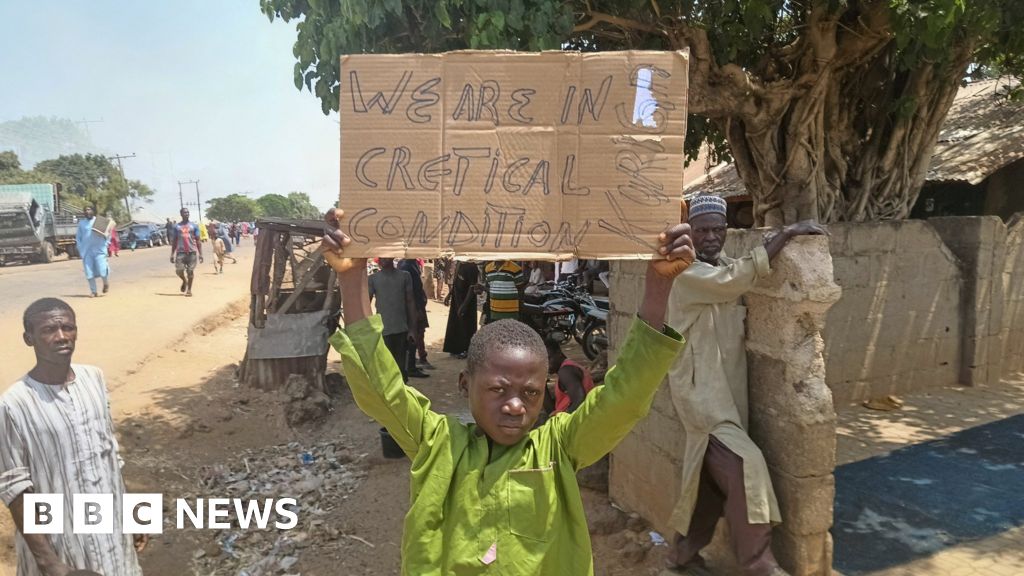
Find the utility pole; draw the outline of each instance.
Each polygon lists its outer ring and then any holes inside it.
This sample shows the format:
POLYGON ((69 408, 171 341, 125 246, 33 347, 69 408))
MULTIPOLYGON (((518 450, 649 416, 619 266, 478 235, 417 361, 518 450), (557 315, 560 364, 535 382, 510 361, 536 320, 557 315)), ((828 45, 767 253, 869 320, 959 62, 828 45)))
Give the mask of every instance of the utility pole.
POLYGON ((106 158, 109 160, 115 160, 117 161, 120 173, 126 194, 124 199, 126 210, 128 214, 129 222, 131 219, 131 211, 129 199, 130 194, 128 188, 127 180, 125 179, 122 162, 122 159, 131 159, 136 157, 135 153, 128 155, 117 155, 106 158))
POLYGON ((181 207, 183 208, 188 205, 192 205, 192 202, 185 203, 183 199, 183 195, 181 186, 184 184, 194 184, 196 192, 196 200, 195 204, 198 214, 198 218, 197 222, 202 222, 202 212, 199 185, 199 180, 190 180, 188 181, 178 181, 179 189, 179 202, 181 207))

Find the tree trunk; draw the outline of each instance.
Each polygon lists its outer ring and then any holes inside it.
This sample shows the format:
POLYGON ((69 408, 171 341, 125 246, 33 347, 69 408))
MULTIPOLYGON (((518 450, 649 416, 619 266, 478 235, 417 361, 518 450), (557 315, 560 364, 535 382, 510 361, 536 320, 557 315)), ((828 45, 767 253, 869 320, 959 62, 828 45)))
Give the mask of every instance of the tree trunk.
POLYGON ((892 10, 889 0, 861 0, 831 12, 826 2, 809 2, 806 14, 801 12, 801 34, 789 44, 766 52, 761 63, 748 67, 717 63, 707 29, 687 24, 685 20, 641 22, 590 10, 576 31, 604 33, 621 40, 622 34, 656 36, 674 50, 689 47, 691 56, 688 103, 690 113, 711 119, 724 134, 739 175, 752 198, 756 226, 779 226, 807 219, 829 222, 907 218, 925 179, 939 131, 964 76, 974 47, 968 35, 959 35, 939 61, 923 60, 918 68, 905 71, 891 26, 892 10))
MULTIPOLYGON (((960 83, 956 80, 966 72, 967 63, 959 63, 938 71, 936 67, 924 68, 878 82, 866 82, 870 70, 853 71, 837 82, 830 78, 836 73, 824 72, 813 88, 798 96, 787 98, 785 93, 768 92, 761 110, 751 119, 729 117, 719 121, 723 126, 738 173, 753 199, 756 224, 772 227, 811 218, 825 222, 906 218, 925 181, 937 136, 960 83), (889 113, 893 102, 907 102, 906 109, 889 113)), ((887 61, 873 66, 888 67, 887 61)))
POLYGON ((907 218, 923 184, 940 129, 966 71, 968 48, 953 64, 927 66, 905 73, 893 73, 891 47, 866 65, 849 71, 823 71, 809 90, 794 96, 790 90, 767 90, 759 110, 750 118, 728 117, 718 120, 724 130, 739 174, 753 200, 756 226, 779 226, 807 219, 829 222, 907 218))
POLYGON ((856 10, 829 14, 822 3, 815 3, 808 14, 805 34, 759 66, 747 71, 731 64, 716 66, 705 30, 684 27, 674 30, 672 45, 688 46, 692 51, 690 112, 711 118, 726 137, 739 175, 753 200, 756 226, 779 226, 807 219, 825 222, 907 218, 923 184, 940 129, 966 71, 974 46, 964 39, 949 48, 948 59, 901 72, 896 45, 890 30, 890 3, 880 0, 861 3, 856 10))

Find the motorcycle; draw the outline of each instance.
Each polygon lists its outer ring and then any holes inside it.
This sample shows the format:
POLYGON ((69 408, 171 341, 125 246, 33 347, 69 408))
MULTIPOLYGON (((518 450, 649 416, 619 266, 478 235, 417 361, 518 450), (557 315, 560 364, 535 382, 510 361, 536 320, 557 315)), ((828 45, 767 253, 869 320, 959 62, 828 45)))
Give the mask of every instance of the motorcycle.
POLYGON ((581 346, 588 359, 594 360, 606 351, 608 347, 607 320, 609 310, 600 308, 597 304, 583 304, 585 327, 582 332, 581 346))
POLYGON ((559 344, 566 343, 575 333, 576 314, 572 306, 563 301, 554 300, 538 304, 524 302, 520 308, 520 320, 532 328, 545 339, 549 339, 559 344))

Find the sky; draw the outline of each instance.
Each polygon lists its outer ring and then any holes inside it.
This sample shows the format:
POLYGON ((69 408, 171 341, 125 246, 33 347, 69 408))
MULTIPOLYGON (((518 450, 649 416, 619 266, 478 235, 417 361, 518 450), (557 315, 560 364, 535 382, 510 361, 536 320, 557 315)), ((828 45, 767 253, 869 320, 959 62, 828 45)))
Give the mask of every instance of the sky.
MULTIPOLYGON (((260 12, 258 0, 143 0, 35 0, 27 2, 0 0, 0 59, 4 88, 0 90, 0 121, 42 115, 103 122, 85 124, 95 145, 107 154, 137 155, 123 162, 126 177, 143 181, 158 191, 146 210, 159 217, 177 215, 179 205, 178 181, 197 180, 205 210, 207 199, 240 192, 254 198, 267 193, 307 192, 315 205, 324 209, 338 200, 339 132, 336 113, 325 117, 315 96, 293 85, 295 22, 270 21, 260 12)), ((187 185, 185 202, 195 202, 195 185, 187 185)))

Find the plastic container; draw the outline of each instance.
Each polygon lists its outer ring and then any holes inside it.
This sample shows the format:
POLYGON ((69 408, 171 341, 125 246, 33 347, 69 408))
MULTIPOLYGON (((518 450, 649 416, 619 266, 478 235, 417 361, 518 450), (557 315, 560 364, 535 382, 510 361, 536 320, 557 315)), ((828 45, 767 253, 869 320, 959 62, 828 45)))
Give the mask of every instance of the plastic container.
POLYGON ((404 458, 405 454, 401 448, 387 430, 387 429, 383 427, 379 429, 382 449, 382 454, 384 458, 393 459, 404 458))

